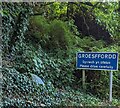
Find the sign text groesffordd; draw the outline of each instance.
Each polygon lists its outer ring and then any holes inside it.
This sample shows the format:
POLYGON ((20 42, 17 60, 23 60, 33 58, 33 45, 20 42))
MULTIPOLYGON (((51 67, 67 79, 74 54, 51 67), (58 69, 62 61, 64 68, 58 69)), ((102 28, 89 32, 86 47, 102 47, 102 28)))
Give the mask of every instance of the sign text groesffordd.
POLYGON ((118 53, 101 52, 100 52, 79 52, 81 53, 77 53, 77 65, 76 63, 77 68, 82 69, 98 70, 118 70, 118 53))

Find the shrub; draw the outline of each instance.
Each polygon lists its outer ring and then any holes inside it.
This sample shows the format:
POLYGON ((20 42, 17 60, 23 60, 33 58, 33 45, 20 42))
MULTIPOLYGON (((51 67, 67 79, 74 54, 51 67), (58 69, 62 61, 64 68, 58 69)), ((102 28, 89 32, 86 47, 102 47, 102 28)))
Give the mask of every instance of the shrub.
POLYGON ((66 24, 63 22, 59 20, 55 20, 51 22, 49 36, 50 34, 50 40, 51 38, 50 43, 50 45, 53 45, 50 47, 67 49, 69 47, 71 47, 72 43, 73 38, 72 40, 73 36, 71 32, 70 32, 66 24))
POLYGON ((32 17, 30 21, 31 23, 30 29, 33 36, 33 37, 38 38, 38 41, 39 39, 41 46, 42 44, 42 47, 50 49, 58 49, 58 48, 62 49, 66 49, 71 48, 71 46, 75 43, 75 39, 73 34, 74 33, 70 32, 70 30, 66 23, 62 21, 58 20, 54 20, 49 23, 47 21, 44 17, 40 16, 34 16, 36 17, 32 17))
POLYGON ((34 16, 30 18, 30 21, 33 29, 37 31, 35 32, 39 32, 37 33, 41 35, 34 35, 38 38, 40 38, 40 36, 41 36, 48 33, 49 28, 49 24, 48 24, 46 19, 44 17, 40 16, 34 16))

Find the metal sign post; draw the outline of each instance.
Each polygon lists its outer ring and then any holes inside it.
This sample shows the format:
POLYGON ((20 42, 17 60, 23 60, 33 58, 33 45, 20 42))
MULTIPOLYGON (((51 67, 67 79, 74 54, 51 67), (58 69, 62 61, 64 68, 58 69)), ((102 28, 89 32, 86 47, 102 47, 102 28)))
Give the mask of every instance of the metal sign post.
POLYGON ((86 88, 85 81, 85 70, 82 70, 82 80, 83 90, 87 89, 86 88))
POLYGON ((110 85, 109 97, 109 101, 111 104, 112 100, 112 84, 113 76, 113 72, 111 70, 110 75, 110 82, 109 87, 110 85))
MULTIPOLYGON (((77 69, 82 69, 97 70, 108 70, 112 71, 110 73, 109 92, 110 92, 109 95, 109 101, 111 104, 112 100, 112 85, 113 75, 113 71, 117 71, 118 69, 118 53, 114 52, 81 52, 77 53, 76 65, 77 69)), ((84 91, 86 89, 85 80, 85 70, 83 70, 82 73, 82 81, 84 91)))

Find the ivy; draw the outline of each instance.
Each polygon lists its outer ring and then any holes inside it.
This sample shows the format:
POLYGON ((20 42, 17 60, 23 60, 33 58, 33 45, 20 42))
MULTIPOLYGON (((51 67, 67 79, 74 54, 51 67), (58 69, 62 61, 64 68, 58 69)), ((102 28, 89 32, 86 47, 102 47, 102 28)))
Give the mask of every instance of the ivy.
MULTIPOLYGON (((1 10, 2 16, 2 21, 3 19, 2 23, 3 21, 2 25, 3 24, 2 30, 3 34, 2 37, 4 41, 3 42, 3 48, 4 46, 3 51, 4 49, 7 54, 7 51, 11 50, 12 48, 11 44, 12 45, 14 46, 17 40, 19 43, 23 43, 22 42, 24 39, 25 38, 24 35, 27 29, 28 23, 28 17, 30 13, 31 15, 32 11, 28 4, 26 3, 2 3, 2 12, 1 10)), ((21 45, 23 44, 18 44, 21 45)))
MULTIPOLYGON (((86 106, 105 105, 110 106, 110 104, 106 101, 108 97, 109 89, 107 88, 109 80, 108 73, 104 71, 100 72, 92 71, 86 71, 87 77, 87 90, 85 93, 81 88, 81 71, 82 70, 76 70, 75 64, 76 60, 76 53, 79 51, 92 51, 107 52, 111 51, 116 52, 120 52, 118 36, 118 31, 117 31, 119 27, 118 22, 118 12, 114 12, 119 7, 114 3, 105 3, 107 4, 100 3, 99 4, 86 2, 84 3, 66 3, 53 2, 51 3, 2 3, 2 8, 1 12, 3 23, 2 32, 3 30, 2 40, 3 38, 3 59, 5 62, 2 68, 3 79, 2 88, 3 92, 1 96, 3 100, 2 103, 2 107, 36 107, 41 106, 39 107, 47 106, 45 107, 58 106, 62 107, 67 106, 86 106), (100 24, 105 26, 106 28, 117 42, 110 45, 106 45, 103 40, 97 40, 91 36, 85 36, 79 33, 77 26, 74 25, 75 21, 71 18, 77 13, 75 12, 80 12, 81 15, 83 10, 88 12, 86 13, 92 12, 96 16, 95 19, 100 24), (39 77, 43 80, 44 86, 36 84, 32 79, 31 74, 37 75, 39 77), (78 71, 78 76, 73 74, 78 71), (9 66, 5 63, 7 62, 11 65, 9 66), (66 17, 68 19, 66 22, 66 17), (80 6, 81 8, 77 7, 80 6)), ((113 96, 114 96, 112 105, 120 105, 119 95, 120 97, 119 88, 120 81, 118 77, 119 75, 119 71, 114 73, 113 96)), ((85 17, 88 15, 84 13, 85 17)))

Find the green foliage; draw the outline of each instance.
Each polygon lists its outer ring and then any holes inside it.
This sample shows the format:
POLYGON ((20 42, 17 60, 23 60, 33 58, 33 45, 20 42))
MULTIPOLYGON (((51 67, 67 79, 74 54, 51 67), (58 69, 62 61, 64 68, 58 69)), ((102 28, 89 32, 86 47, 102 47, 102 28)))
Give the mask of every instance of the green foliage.
MULTIPOLYGON (((90 106, 101 105, 108 104, 95 97, 95 96, 84 93, 76 87, 81 87, 81 83, 75 79, 73 73, 76 68, 75 66, 76 60, 76 52, 81 51, 86 51, 115 52, 120 52, 120 48, 117 44, 106 47, 102 40, 96 41, 91 35, 90 37, 82 36, 78 32, 73 20, 65 22, 61 21, 59 17, 63 14, 66 14, 67 8, 67 3, 58 3, 58 2, 45 6, 46 10, 40 10, 47 13, 43 14, 51 14, 45 17, 39 16, 33 16, 29 19, 31 24, 28 31, 27 30, 29 15, 32 8, 26 3, 19 3, 21 4, 13 3, 3 3, 3 8, 2 12, 3 20, 3 47, 4 45, 3 55, 4 59, 9 62, 10 59, 15 64, 9 68, 4 66, 2 67, 3 71, 2 70, 3 76, 3 82, 2 87, 3 91, 2 95, 3 101, 3 107, 29 107, 42 106, 42 104, 49 106, 57 105, 64 106, 82 106, 86 105, 90 106), (30 73, 36 74, 43 79, 45 83, 45 87, 39 85, 38 87, 31 79, 30 73), (11 48, 12 52, 10 56, 8 51, 9 45, 12 45, 12 37, 17 37, 17 41, 14 43, 14 47, 11 48), (21 20, 17 22, 20 11, 24 12, 21 15, 21 20), (59 18, 54 20, 54 17, 59 18), (52 16, 52 11, 54 13, 52 16)), ((113 11, 118 7, 110 3, 110 6, 105 4, 99 9, 94 11, 97 17, 98 23, 100 20, 100 24, 105 23, 106 27, 113 35, 115 32, 117 37, 118 21, 118 14, 113 11), (107 10, 102 10, 103 6, 107 7, 107 10), (110 11, 110 18, 108 21, 109 15, 108 15, 110 11), (112 22, 112 18, 115 20, 112 22), (117 25, 116 29, 115 27, 116 23, 117 25), (111 14, 114 13, 114 15, 111 14)), ((94 91, 96 96, 102 99, 105 98, 105 101, 108 100, 109 86, 108 88, 109 79, 108 72, 103 71, 101 72, 94 72, 94 81, 87 82, 87 87, 90 94, 94 91), (97 74, 100 76, 99 79, 95 76, 97 74)), ((113 95, 114 97, 112 105, 116 105, 120 104, 120 99, 119 101, 120 93, 119 94, 120 86, 120 80, 118 79, 118 75, 119 71, 114 73, 113 90, 113 95)), ((120 62, 119 65, 120 68, 120 62)))
POLYGON ((71 48, 72 45, 73 47, 73 43, 75 43, 74 35, 70 32, 69 27, 67 27, 67 24, 65 22, 58 20, 51 21, 49 24, 46 19, 44 17, 38 16, 34 16, 36 17, 32 17, 31 20, 31 27, 32 35, 36 37, 40 40, 42 46, 49 49, 60 49, 58 48, 62 49, 66 49, 71 48))
POLYGON ((15 49, 16 49, 14 53, 13 52, 14 55, 13 56, 15 64, 14 68, 15 67, 20 73, 27 73, 31 72, 31 69, 33 69, 33 65, 34 65, 33 61, 32 61, 35 54, 35 48, 31 45, 28 43, 22 43, 22 47, 19 46, 19 42, 17 45, 16 43, 15 49))
POLYGON ((97 22, 101 25, 105 25, 106 29, 108 30, 111 35, 112 38, 117 41, 120 39, 119 34, 119 27, 120 29, 119 20, 119 13, 116 11, 118 8, 119 7, 118 2, 112 3, 108 2, 110 3, 101 3, 100 7, 99 8, 95 8, 94 10, 96 17, 97 22))
MULTIPOLYGON (((33 16, 32 18, 31 16, 30 22, 31 20, 31 24, 33 28, 36 32, 35 36, 38 38, 40 38, 41 35, 41 37, 45 35, 45 34, 48 35, 49 29, 49 25, 46 19, 42 16, 33 16), (40 36, 39 37, 39 35, 40 35, 40 36)), ((42 39, 41 38, 41 40, 42 40, 42 39)))
POLYGON ((3 98, 3 103, 1 107, 33 107, 42 106, 43 103, 46 107, 55 105, 62 106, 78 106, 80 105, 79 102, 81 102, 81 105, 88 104, 89 105, 93 105, 100 104, 101 101, 100 100, 96 98, 92 98, 92 96, 90 95, 86 95, 81 92, 80 94, 79 90, 69 90, 72 88, 67 88, 66 90, 62 90, 56 89, 50 81, 45 82, 45 86, 44 87, 39 85, 38 87, 31 79, 29 74, 21 74, 17 71, 15 69, 5 68, 3 70, 4 77, 3 75, 3 83, 2 85, 4 92, 2 96, 3 98), (89 98, 89 102, 88 100, 89 98))
POLYGON ((72 73, 73 67, 70 66, 71 62, 70 63, 71 59, 70 58, 66 58, 65 55, 67 54, 63 54, 64 51, 60 53, 60 52, 58 53, 60 58, 59 61, 57 57, 53 58, 54 55, 51 56, 47 54, 43 51, 41 47, 40 46, 37 50, 29 43, 23 43, 23 47, 18 47, 20 46, 16 44, 15 51, 17 51, 13 53, 14 55, 14 68, 21 73, 33 73, 39 75, 40 77, 50 81, 56 86, 62 87, 63 83, 64 85, 68 85, 72 84, 74 78, 72 73), (67 63, 69 60, 69 64, 67 63))
POLYGON ((62 19, 63 18, 63 19, 67 19, 65 18, 67 13, 67 3, 66 2, 54 2, 53 3, 45 7, 45 12, 47 15, 46 15, 49 19, 55 19, 56 18, 56 19, 60 19, 60 18, 62 19), (62 16, 63 16, 63 17, 62 16), (62 17, 62 18, 61 17, 62 17))
POLYGON ((71 31, 74 35, 79 36, 80 36, 80 33, 79 33, 76 25, 74 23, 76 22, 72 19, 70 20, 69 20, 66 22, 70 30, 70 33, 71 31))
MULTIPOLYGON (((119 83, 120 85, 120 80, 118 78, 119 73, 120 73, 119 69, 120 65, 120 63, 118 63, 118 71, 114 71, 113 74, 113 95, 114 97, 118 97, 119 99, 120 93, 118 92, 115 91, 119 91, 120 88, 119 83)), ((99 92, 103 94, 103 96, 106 96, 102 93, 107 92, 109 92, 109 86, 108 89, 103 89, 106 88, 107 83, 110 83, 109 82, 109 73, 107 72, 102 72, 101 75, 101 80, 100 78, 101 82, 100 80, 102 86, 100 87, 102 88, 97 91, 101 90, 103 90, 99 92), (104 83, 105 81, 106 83, 104 83)), ((118 45, 113 45, 99 50, 101 52, 111 52, 111 51, 120 53, 120 49, 118 45)), ((120 60, 120 57, 119 58, 120 60)))
POLYGON ((29 14, 33 13, 32 12, 32 10, 29 6, 29 4, 25 3, 2 3, 2 8, 1 12, 2 18, 2 39, 4 40, 3 43, 3 49, 5 53, 9 53, 8 51, 12 49, 11 46, 13 45, 14 48, 14 45, 16 42, 17 41, 21 43, 21 44, 18 45, 22 45, 22 42, 24 38, 24 35, 27 29, 28 25, 28 18, 29 14))
POLYGON ((51 47, 67 49, 67 47, 71 47, 72 43, 74 40, 73 41, 73 36, 71 32, 70 33, 69 29, 65 23, 59 20, 55 20, 51 22, 50 29, 50 34, 49 34, 51 39, 50 44, 53 46, 51 47))
POLYGON ((96 41, 94 38, 90 37, 83 37, 85 38, 80 39, 82 38, 77 38, 77 42, 78 40, 77 45, 79 47, 80 47, 85 51, 98 51, 100 49, 104 48, 105 45, 103 41, 101 40, 96 41))

